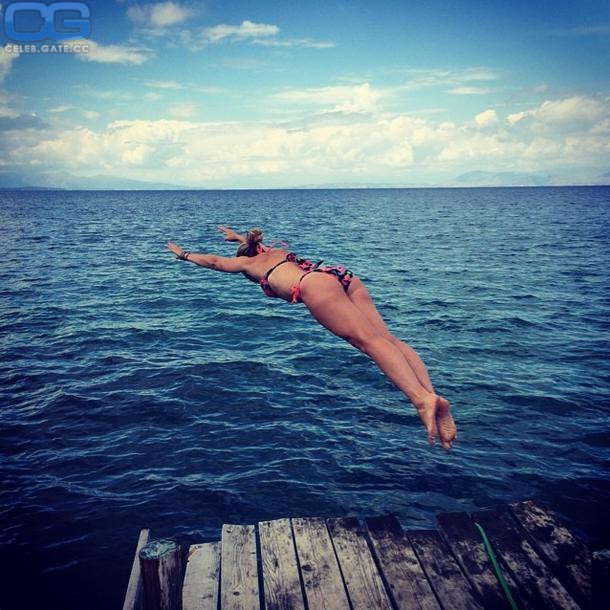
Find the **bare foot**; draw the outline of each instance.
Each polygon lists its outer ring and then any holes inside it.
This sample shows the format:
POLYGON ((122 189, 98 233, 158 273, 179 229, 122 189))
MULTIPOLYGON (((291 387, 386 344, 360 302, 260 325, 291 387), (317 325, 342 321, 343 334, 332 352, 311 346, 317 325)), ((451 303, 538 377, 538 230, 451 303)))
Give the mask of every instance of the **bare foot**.
POLYGON ((457 430, 456 425, 450 411, 449 401, 444 398, 439 396, 436 402, 437 408, 435 417, 440 440, 442 445, 445 450, 449 450, 457 436, 457 430))
POLYGON ((431 445, 434 445, 438 431, 436 418, 437 406, 437 401, 438 397, 434 394, 430 393, 420 402, 414 403, 417 410, 418 414, 428 433, 428 440, 431 445))
POLYGON ((451 415, 449 402, 444 398, 434 394, 428 394, 423 400, 415 405, 421 420, 425 427, 428 433, 428 439, 431 445, 434 445, 437 434, 444 449, 449 450, 457 435, 457 431, 455 423, 451 415))

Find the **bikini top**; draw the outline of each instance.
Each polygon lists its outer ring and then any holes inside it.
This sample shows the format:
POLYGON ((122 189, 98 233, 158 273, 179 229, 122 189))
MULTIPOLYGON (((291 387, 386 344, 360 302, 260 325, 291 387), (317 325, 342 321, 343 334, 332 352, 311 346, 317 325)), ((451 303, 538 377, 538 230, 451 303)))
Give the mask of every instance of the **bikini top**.
POLYGON ((278 295, 274 292, 269 283, 269 276, 279 266, 287 262, 292 262, 296 264, 305 271, 309 272, 317 268, 324 261, 319 261, 315 263, 305 258, 298 258, 295 253, 291 252, 287 254, 286 258, 269 269, 261 280, 260 283, 262 289, 265 294, 270 297, 278 297, 278 295))

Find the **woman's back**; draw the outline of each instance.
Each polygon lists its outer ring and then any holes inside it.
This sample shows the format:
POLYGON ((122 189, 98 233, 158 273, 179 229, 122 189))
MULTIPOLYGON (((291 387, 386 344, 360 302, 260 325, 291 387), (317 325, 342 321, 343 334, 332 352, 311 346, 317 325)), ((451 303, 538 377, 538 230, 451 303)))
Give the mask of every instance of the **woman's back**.
POLYGON ((247 271, 243 274, 252 281, 259 283, 267 296, 276 296, 290 300, 292 288, 304 273, 303 269, 294 262, 294 254, 291 258, 289 251, 281 249, 270 249, 250 258, 247 271))

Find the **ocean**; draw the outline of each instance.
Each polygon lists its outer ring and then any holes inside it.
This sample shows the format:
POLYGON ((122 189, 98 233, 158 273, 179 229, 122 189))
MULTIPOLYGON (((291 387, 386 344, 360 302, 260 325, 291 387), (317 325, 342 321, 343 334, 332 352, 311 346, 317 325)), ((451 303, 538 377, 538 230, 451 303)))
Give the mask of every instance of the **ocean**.
POLYGON ((610 187, 99 192, 0 192, 2 263, 0 270, 0 567, 4 576, 1 609, 45 608, 103 610, 121 607, 139 530, 148 526, 155 537, 171 537, 183 544, 218 540, 222 523, 248 523, 288 516, 367 516, 392 512, 408 527, 431 527, 438 512, 494 508, 506 502, 533 498, 552 506, 592 548, 610 547, 607 513, 610 496, 610 187), (366 356, 317 325, 304 306, 265 297, 259 287, 238 275, 218 273, 175 260, 164 246, 169 239, 189 250, 233 256, 236 247, 221 240, 220 223, 236 228, 263 227, 267 242, 283 238, 298 255, 346 265, 364 281, 391 330, 421 353, 437 390, 451 401, 460 436, 450 452, 430 447, 413 408, 366 356))

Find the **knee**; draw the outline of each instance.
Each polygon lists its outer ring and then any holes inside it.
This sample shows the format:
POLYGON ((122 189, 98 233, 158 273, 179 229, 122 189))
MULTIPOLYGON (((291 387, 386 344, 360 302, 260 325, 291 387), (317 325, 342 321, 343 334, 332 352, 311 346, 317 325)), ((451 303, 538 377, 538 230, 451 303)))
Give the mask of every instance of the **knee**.
POLYGON ((375 333, 363 333, 348 337, 345 339, 358 350, 368 355, 372 352, 380 340, 385 340, 382 336, 375 333))
POLYGON ((384 336, 386 339, 396 346, 401 343, 400 339, 399 339, 393 335, 388 331, 384 336))

